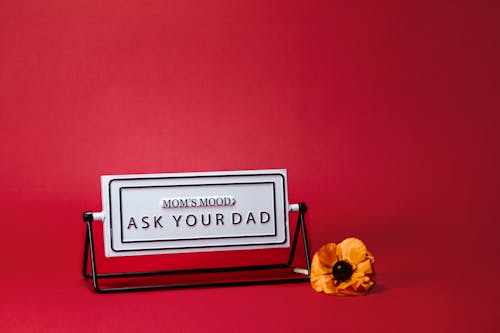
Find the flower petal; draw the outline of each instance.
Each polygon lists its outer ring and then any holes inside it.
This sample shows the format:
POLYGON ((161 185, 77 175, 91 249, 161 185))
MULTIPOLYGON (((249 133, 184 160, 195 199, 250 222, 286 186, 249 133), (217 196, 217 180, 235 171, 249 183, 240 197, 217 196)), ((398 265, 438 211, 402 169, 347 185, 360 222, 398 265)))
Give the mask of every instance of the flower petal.
POLYGON ((312 261, 311 268, 311 279, 315 276, 328 274, 332 277, 332 268, 333 264, 336 260, 335 252, 336 244, 334 243, 329 243, 322 246, 315 254, 312 261))
POLYGON ((318 256, 318 258, 323 266, 327 266, 331 273, 331 271, 333 264, 337 261, 336 250, 337 245, 334 243, 327 243, 322 246, 314 256, 318 256))
POLYGON ((367 258, 370 262, 372 265, 375 261, 375 259, 373 255, 370 251, 367 251, 367 258))
POLYGON ((333 279, 327 281, 326 282, 323 288, 323 292, 327 294, 334 295, 335 295, 338 293, 338 289, 333 280, 333 279))
POLYGON ((313 275, 311 271, 311 276, 310 280, 312 288, 316 291, 319 292, 331 293, 335 292, 335 285, 334 283, 332 274, 313 275))
POLYGON ((360 240, 356 238, 348 238, 338 244, 336 249, 339 260, 345 260, 351 263, 356 265, 360 263, 365 260, 367 253, 367 249, 364 243, 360 240))
POLYGON ((357 265, 356 272, 361 273, 366 275, 369 274, 373 274, 372 266, 369 260, 366 260, 361 263, 357 265))
POLYGON ((311 267, 310 281, 313 289, 319 292, 331 293, 335 292, 336 288, 333 279, 332 268, 333 264, 336 260, 336 243, 327 243, 320 248, 315 254, 312 260, 311 267))

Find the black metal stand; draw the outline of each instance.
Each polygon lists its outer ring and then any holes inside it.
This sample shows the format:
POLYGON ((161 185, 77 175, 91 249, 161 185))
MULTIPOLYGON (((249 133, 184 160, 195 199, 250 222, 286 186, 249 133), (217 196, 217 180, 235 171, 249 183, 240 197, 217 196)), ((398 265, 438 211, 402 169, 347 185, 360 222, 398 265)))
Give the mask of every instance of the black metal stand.
POLYGON ((248 266, 191 269, 138 272, 106 273, 97 273, 96 260, 94 245, 93 229, 92 225, 93 221, 93 215, 89 212, 83 213, 83 220, 86 224, 86 234, 84 247, 83 266, 82 273, 84 278, 92 280, 95 291, 99 293, 129 292, 135 291, 188 288, 222 286, 239 286, 304 282, 309 281, 310 269, 310 261, 309 248, 304 215, 307 210, 306 203, 299 203, 299 213, 290 252, 288 263, 279 264, 248 266), (308 276, 300 275, 288 278, 278 278, 258 280, 233 281, 213 282, 188 283, 119 287, 101 288, 99 285, 99 278, 128 278, 174 274, 191 274, 244 271, 250 271, 270 269, 290 268, 293 262, 294 258, 300 230, 302 233, 308 276), (91 273, 88 273, 88 261, 90 255, 91 273))

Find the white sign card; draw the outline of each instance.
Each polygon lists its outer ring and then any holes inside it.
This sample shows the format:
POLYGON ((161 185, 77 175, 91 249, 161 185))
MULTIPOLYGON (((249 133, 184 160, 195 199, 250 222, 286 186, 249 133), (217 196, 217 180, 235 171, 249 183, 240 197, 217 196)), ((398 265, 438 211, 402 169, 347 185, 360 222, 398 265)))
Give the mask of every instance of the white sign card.
POLYGON ((280 248, 289 246, 288 202, 286 170, 255 170, 245 171, 128 175, 101 176, 104 221, 105 253, 107 257, 194 252, 252 249, 280 248))

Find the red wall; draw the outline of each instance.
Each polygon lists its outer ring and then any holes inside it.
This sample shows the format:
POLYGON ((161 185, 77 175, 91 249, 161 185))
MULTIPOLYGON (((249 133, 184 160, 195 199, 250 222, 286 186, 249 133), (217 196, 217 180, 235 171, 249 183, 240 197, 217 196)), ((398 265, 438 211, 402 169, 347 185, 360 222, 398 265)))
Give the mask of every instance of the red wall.
POLYGON ((0 307, 2 331, 124 330, 195 331, 201 330, 286 331, 342 328, 412 330, 498 331, 500 323, 496 318, 499 294, 497 257, 499 162, 499 3, 494 1, 376 1, 53 1, 1 1, 0 11, 0 171, 3 235, 0 244, 4 290, 0 307), (259 169, 263 168, 288 168, 290 201, 306 201, 310 207, 307 222, 313 252, 326 242, 356 236, 364 240, 377 259, 378 284, 373 293, 363 298, 336 298, 314 293, 307 284, 237 288, 189 290, 102 296, 92 293, 79 275, 84 228, 80 212, 100 209, 100 174, 259 169))

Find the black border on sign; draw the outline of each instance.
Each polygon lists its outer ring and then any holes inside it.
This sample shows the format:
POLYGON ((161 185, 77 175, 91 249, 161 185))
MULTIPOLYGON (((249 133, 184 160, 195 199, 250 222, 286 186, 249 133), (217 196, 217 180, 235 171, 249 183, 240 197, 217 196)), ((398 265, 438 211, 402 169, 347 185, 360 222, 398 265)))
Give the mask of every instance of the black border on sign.
POLYGON ((170 242, 191 240, 222 239, 230 239, 234 238, 238 239, 243 238, 268 237, 277 237, 277 216, 275 204, 273 208, 274 222, 274 233, 270 234, 266 234, 243 236, 228 236, 194 237, 173 239, 135 240, 130 241, 124 240, 124 230, 122 204, 122 190, 125 189, 150 188, 161 188, 184 187, 214 186, 232 186, 250 184, 250 185, 259 184, 271 184, 272 188, 273 202, 276 203, 276 195, 275 182, 255 182, 253 183, 235 183, 213 184, 171 185, 143 186, 123 186, 119 188, 120 196, 120 219, 121 243, 137 243, 160 242, 170 242))
MULTIPOLYGON (((288 231, 287 226, 288 218, 287 205, 285 195, 283 199, 284 221, 284 240, 280 242, 258 243, 240 244, 218 245, 195 246, 179 247, 168 247, 144 249, 126 249, 118 250, 114 248, 113 236, 112 211, 111 186, 113 182, 122 180, 126 181, 143 180, 154 180, 177 179, 219 178, 236 177, 246 177, 269 176, 278 176, 282 178, 283 194, 286 194, 286 183, 284 175, 280 173, 259 173, 257 174, 233 174, 211 175, 185 176, 152 177, 122 178, 118 178, 109 180, 108 185, 109 212, 110 234, 111 250, 115 252, 145 252, 167 250, 199 249, 238 247, 240 248, 263 245, 274 245, 285 244, 288 239, 288 231)), ((213 183, 205 185, 223 185, 228 183, 213 183)), ((276 214, 276 200, 274 200, 274 209, 276 214)), ((243 184, 254 184, 251 182, 247 182, 243 184)))

